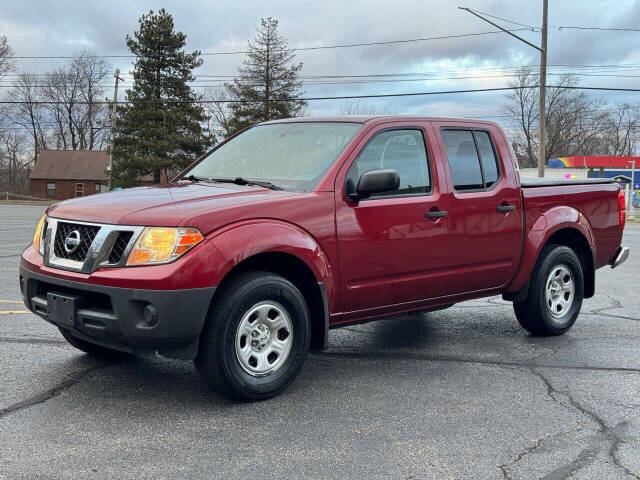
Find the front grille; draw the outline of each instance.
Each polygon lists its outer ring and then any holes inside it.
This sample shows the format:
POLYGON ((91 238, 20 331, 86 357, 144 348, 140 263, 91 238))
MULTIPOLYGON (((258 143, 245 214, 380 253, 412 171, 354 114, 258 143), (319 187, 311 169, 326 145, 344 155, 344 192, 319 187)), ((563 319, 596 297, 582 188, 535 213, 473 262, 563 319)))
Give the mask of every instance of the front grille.
POLYGON ((48 225, 46 238, 47 244, 44 252, 45 256, 44 262, 47 266, 89 274, 102 267, 118 267, 125 263, 128 248, 145 228, 141 226, 131 226, 107 224, 89 224, 52 218, 47 218, 48 225))
POLYGON ((118 236, 115 242, 109 255, 108 262, 110 264, 118 264, 122 259, 126 249, 133 234, 133 232, 127 231, 118 232, 118 236))
POLYGON ((64 222, 58 222, 54 243, 54 252, 56 257, 80 262, 84 262, 90 247, 93 241, 100 229, 100 226, 70 223, 64 222), (65 248, 65 239, 74 231, 78 231, 80 243, 77 248, 69 253, 65 248))

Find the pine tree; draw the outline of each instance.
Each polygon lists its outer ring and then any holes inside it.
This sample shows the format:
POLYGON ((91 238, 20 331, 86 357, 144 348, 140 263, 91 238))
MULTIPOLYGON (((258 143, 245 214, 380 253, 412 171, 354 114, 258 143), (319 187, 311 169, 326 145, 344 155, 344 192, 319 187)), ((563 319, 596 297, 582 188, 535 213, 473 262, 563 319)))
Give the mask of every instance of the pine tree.
POLYGON ((175 32, 173 18, 162 8, 156 15, 153 10, 139 18, 139 30, 131 37, 127 35, 126 42, 129 49, 136 57, 133 74, 135 86, 126 92, 127 105, 120 109, 117 123, 114 153, 114 186, 133 186, 141 176, 152 174, 154 183, 160 182, 162 172, 170 174, 185 167, 201 154, 212 141, 202 124, 207 118, 201 106, 195 103, 196 98, 187 82, 194 81, 193 70, 203 63, 199 52, 185 53, 186 35, 181 32, 175 32))
POLYGON ((295 56, 286 39, 277 32, 278 21, 270 17, 261 19, 261 24, 253 40, 249 40, 247 54, 239 69, 239 76, 231 83, 225 84, 225 88, 232 99, 244 101, 240 103, 231 103, 230 133, 260 122, 283 118, 299 116, 306 106, 306 102, 292 99, 301 97, 302 82, 299 75, 303 65, 294 61, 295 56))

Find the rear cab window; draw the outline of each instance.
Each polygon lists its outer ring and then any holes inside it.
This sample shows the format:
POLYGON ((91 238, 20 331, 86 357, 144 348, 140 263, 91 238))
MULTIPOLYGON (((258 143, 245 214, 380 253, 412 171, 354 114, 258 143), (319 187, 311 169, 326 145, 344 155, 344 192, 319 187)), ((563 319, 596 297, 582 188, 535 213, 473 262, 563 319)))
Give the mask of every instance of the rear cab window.
POLYGON ((464 192, 488 190, 497 184, 501 177, 501 173, 494 145, 489 132, 482 130, 458 128, 445 128, 441 130, 441 134, 454 190, 458 192, 464 192))

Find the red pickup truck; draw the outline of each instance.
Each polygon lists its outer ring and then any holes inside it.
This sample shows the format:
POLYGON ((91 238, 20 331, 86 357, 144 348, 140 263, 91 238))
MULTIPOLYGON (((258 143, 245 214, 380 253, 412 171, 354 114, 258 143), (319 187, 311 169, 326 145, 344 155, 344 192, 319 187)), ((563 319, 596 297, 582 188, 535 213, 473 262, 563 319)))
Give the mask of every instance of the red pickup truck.
POLYGON ((69 200, 50 207, 37 226, 33 243, 21 254, 20 287, 27 308, 56 326, 71 345, 96 356, 151 352, 175 358, 192 359, 203 379, 218 391, 237 400, 259 400, 285 390, 300 371, 309 348, 324 348, 331 328, 405 312, 442 309, 461 301, 500 294, 513 302, 516 319, 534 335, 559 335, 569 330, 577 318, 583 299, 595 295, 595 269, 622 264, 630 251, 621 245, 624 222, 624 197, 615 184, 604 181, 521 181, 515 157, 502 130, 492 122, 418 117, 366 117, 358 118, 296 119, 263 123, 236 135, 204 155, 168 185, 136 188, 69 200))

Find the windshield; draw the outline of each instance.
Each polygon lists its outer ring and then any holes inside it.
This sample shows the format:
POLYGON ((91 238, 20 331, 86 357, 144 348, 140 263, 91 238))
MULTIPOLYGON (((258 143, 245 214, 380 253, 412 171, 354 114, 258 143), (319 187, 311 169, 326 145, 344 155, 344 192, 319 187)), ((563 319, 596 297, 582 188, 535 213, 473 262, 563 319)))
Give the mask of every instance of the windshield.
POLYGON ((324 174, 363 124, 326 122, 301 123, 260 124, 239 135, 217 149, 182 177, 192 176, 213 179, 232 179, 240 177, 246 180, 257 180, 268 181, 283 189, 309 191, 315 188, 324 174))

